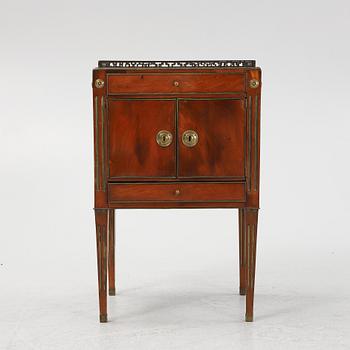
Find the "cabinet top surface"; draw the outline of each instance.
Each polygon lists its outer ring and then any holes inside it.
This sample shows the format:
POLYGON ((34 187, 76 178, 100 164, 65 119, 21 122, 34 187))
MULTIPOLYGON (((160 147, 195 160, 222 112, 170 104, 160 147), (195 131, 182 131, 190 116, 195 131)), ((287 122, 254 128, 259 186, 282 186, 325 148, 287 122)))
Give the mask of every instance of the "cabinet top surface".
POLYGON ((131 61, 109 60, 99 60, 98 63, 98 68, 126 69, 133 69, 138 68, 143 69, 147 68, 156 69, 160 68, 169 69, 181 69, 188 68, 192 69, 201 68, 205 69, 210 68, 218 69, 225 68, 251 68, 255 67, 255 60, 205 60, 183 61, 131 61))

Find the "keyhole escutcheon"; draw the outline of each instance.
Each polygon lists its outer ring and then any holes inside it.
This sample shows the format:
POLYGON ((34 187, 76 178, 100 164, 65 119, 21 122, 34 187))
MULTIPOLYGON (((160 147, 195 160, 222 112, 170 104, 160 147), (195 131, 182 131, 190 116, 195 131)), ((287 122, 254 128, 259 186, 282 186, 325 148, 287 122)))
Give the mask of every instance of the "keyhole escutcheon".
POLYGON ((198 135, 195 131, 192 130, 188 130, 184 132, 182 136, 182 140, 183 144, 187 147, 193 147, 197 144, 199 140, 199 136, 198 135))
POLYGON ((156 141, 159 146, 164 147, 168 147, 172 142, 173 138, 172 133, 166 130, 162 130, 158 132, 156 136, 156 141))

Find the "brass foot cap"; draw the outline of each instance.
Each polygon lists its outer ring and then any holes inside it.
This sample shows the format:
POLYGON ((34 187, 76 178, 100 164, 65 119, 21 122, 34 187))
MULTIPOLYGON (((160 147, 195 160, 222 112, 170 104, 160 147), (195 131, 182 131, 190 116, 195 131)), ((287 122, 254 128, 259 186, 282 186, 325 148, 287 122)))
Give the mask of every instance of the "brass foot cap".
POLYGON ((244 288, 240 287, 239 293, 241 294, 239 295, 246 295, 246 288, 244 288))
POLYGON ((115 296, 116 294, 116 289, 114 288, 110 288, 109 291, 109 295, 111 296, 115 296))
POLYGON ((100 323, 106 323, 107 321, 107 314, 105 315, 100 315, 100 323))
POLYGON ((245 321, 248 322, 253 322, 253 315, 245 315, 245 321))

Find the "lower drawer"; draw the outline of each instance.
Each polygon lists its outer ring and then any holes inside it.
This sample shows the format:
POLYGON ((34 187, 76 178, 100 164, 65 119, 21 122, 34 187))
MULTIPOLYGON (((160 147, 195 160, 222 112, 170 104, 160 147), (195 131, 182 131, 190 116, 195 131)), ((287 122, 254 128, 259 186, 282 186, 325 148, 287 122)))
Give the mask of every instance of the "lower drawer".
POLYGON ((152 184, 138 183, 126 183, 120 184, 110 183, 108 186, 108 197, 110 203, 131 202, 204 202, 245 202, 245 183, 192 183, 156 183, 152 184))

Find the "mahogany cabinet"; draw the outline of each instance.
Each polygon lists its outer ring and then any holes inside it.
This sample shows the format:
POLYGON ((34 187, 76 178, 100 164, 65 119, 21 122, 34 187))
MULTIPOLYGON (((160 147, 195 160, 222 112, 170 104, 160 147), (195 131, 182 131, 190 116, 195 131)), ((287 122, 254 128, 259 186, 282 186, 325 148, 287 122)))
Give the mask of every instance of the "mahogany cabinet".
POLYGON ((246 321, 253 321, 253 308, 258 210, 259 206, 259 168, 261 70, 255 66, 255 61, 99 61, 99 65, 93 72, 94 148, 95 209, 100 317, 100 322, 107 322, 107 288, 110 295, 115 295, 115 243, 114 210, 121 208, 237 208, 239 212, 239 239, 240 295, 246 295, 246 321))

